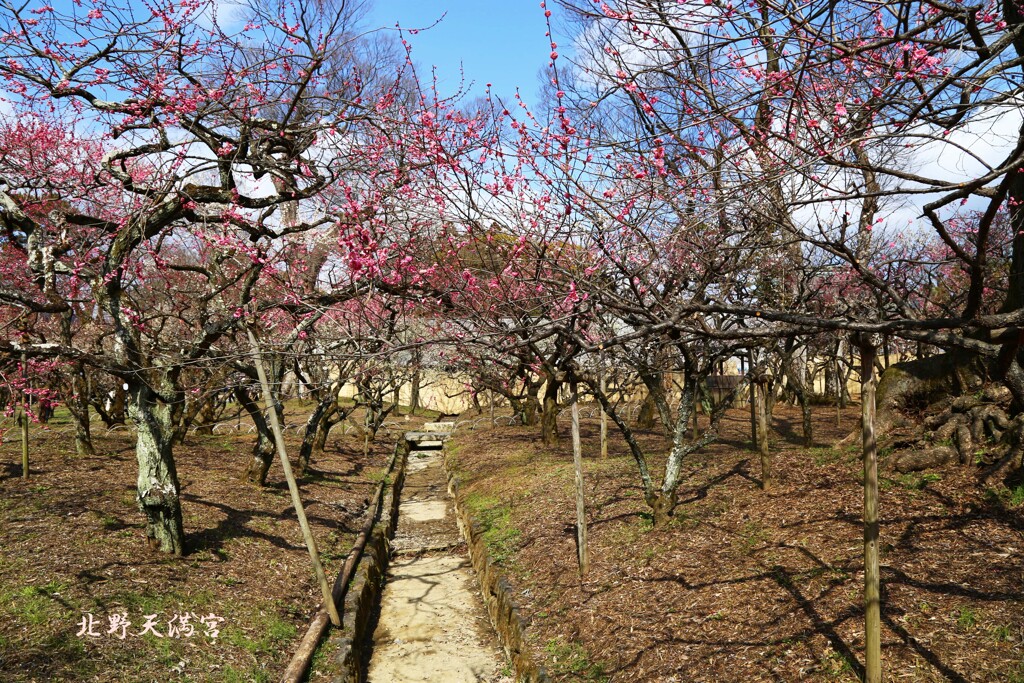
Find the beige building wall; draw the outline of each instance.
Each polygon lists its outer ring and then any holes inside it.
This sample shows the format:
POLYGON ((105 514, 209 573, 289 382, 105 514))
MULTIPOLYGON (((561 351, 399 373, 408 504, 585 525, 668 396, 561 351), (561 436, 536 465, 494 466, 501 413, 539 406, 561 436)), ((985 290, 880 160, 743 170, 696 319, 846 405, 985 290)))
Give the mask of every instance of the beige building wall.
MULTIPOLYGON (((472 406, 470 391, 468 387, 471 380, 468 375, 452 375, 434 370, 425 370, 421 372, 419 402, 421 408, 435 410, 445 414, 459 414, 472 406)), ((402 406, 411 404, 412 382, 405 382, 399 389, 399 402, 402 406)), ((357 387, 351 383, 345 383, 338 393, 341 398, 353 399, 358 393, 357 387)))

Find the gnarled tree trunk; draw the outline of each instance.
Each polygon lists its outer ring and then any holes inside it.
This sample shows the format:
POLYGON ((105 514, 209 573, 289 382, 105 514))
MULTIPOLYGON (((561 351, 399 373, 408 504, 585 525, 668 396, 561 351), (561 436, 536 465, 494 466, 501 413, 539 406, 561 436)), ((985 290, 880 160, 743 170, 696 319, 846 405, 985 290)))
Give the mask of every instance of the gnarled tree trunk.
POLYGON ((76 363, 72 383, 74 394, 67 403, 68 409, 75 427, 75 441, 76 453, 80 456, 88 456, 95 455, 95 450, 91 438, 91 431, 89 413, 88 386, 84 375, 85 369, 83 363, 76 363))
POLYGON ((266 478, 274 458, 275 446, 270 428, 259 407, 245 389, 237 386, 234 391, 236 399, 249 415, 253 421, 257 434, 257 438, 252 450, 252 455, 241 477, 246 481, 262 486, 266 485, 266 478))
POLYGON ((137 498, 141 510, 146 517, 146 533, 150 546, 160 551, 180 556, 184 554, 184 537, 182 516, 180 504, 180 488, 172 452, 172 448, 175 430, 172 418, 172 408, 169 404, 159 401, 155 393, 146 385, 140 382, 130 384, 129 391, 131 399, 128 405, 128 413, 137 430, 136 454, 138 463, 137 498))
POLYGON ((317 403, 307 420, 304 431, 303 440, 300 447, 298 463, 298 473, 303 476, 308 470, 311 456, 317 441, 317 435, 323 432, 326 441, 326 431, 324 423, 332 407, 337 405, 337 399, 333 394, 317 403))
POLYGON ((789 351, 785 363, 785 371, 789 386, 795 395, 802 412, 802 427, 804 443, 803 445, 809 447, 813 445, 813 427, 808 382, 805 359, 806 350, 802 348, 796 348, 789 351))
POLYGON ((637 428, 642 429, 652 429, 655 424, 656 407, 654 397, 649 391, 645 396, 636 417, 635 423, 637 428))
POLYGON ((949 352, 924 359, 919 359, 892 364, 882 375, 878 383, 877 396, 876 434, 883 438, 894 428, 901 426, 907 422, 905 414, 920 411, 928 405, 944 398, 958 396, 979 387, 987 373, 983 362, 978 356, 965 352, 949 352))
POLYGON ((562 383, 553 376, 549 376, 543 393, 541 426, 542 440, 545 446, 552 447, 557 446, 559 442, 559 436, 557 420, 559 407, 558 400, 558 393, 562 383))
POLYGON ((754 402, 755 410, 756 444, 760 459, 762 475, 761 485, 763 490, 768 491, 773 487, 773 475, 772 458, 769 445, 768 420, 766 394, 766 382, 751 382, 750 388, 754 402))

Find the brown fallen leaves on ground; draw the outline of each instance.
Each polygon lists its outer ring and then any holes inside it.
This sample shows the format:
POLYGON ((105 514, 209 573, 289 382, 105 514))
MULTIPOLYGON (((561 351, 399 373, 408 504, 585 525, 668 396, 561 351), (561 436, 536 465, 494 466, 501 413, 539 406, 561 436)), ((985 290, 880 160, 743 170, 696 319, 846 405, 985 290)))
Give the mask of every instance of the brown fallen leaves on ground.
MULTIPOLYGON (((583 421, 591 570, 583 581, 576 574, 572 464, 567 425, 563 425, 563 445, 555 454, 542 448, 535 428, 479 426, 457 434, 453 455, 470 503, 492 521, 490 534, 519 593, 534 649, 558 681, 856 681, 863 662, 861 479, 858 446, 835 450, 829 447, 856 427, 859 407, 846 409, 841 427, 835 427, 835 408, 815 409, 815 449, 798 447, 799 411, 782 405, 776 408, 773 439, 777 485, 770 495, 759 490, 759 458, 749 447, 749 425, 745 409, 730 412, 720 441, 689 460, 674 520, 667 528, 653 530, 633 462, 613 431, 609 460, 599 460, 597 419, 583 421)), ((1014 506, 1007 491, 981 489, 972 467, 954 467, 902 476, 883 464, 881 483, 883 612, 883 652, 886 681, 1024 681, 1024 506, 1014 506)), ((664 450, 662 436, 645 434, 649 451, 664 450)))

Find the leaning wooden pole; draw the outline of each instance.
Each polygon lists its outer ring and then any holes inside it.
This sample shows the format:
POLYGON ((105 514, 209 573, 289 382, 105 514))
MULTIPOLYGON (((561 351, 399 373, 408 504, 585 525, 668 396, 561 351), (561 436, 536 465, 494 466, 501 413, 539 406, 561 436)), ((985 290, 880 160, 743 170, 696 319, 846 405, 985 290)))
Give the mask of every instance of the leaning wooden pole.
POLYGON ((865 576, 864 596, 865 604, 865 683, 882 683, 881 656, 879 534, 879 507, 877 457, 877 445, 875 427, 877 377, 875 371, 875 346, 870 339, 860 339, 862 423, 864 480, 864 554, 865 576))
POLYGON ((320 562, 318 550, 305 514, 298 487, 291 468, 286 449, 283 436, 266 373, 262 362, 259 344, 251 328, 246 328, 251 347, 258 376, 261 386, 265 405, 271 425, 279 456, 291 496, 293 505, 312 561, 314 571, 321 588, 325 607, 332 624, 336 627, 341 627, 341 619, 332 595, 332 590, 320 562))
MULTIPOLYGON (((385 490, 389 484, 387 475, 377 485, 372 501, 367 511, 362 528, 332 588, 332 593, 335 604, 342 603, 356 568, 381 514, 385 490)), ((328 629, 329 616, 322 609, 314 616, 283 674, 280 683, 300 683, 304 681, 312 659, 321 640, 328 629)), ((390 476, 397 468, 404 466, 399 463, 402 451, 398 445, 385 474, 390 476)))
POLYGON ((584 485, 582 463, 582 452, 580 432, 580 424, 577 383, 574 378, 571 382, 572 437, 574 460, 576 505, 577 515, 577 532, 579 571, 581 576, 585 576, 588 569, 589 559, 585 510, 584 485))
POLYGON ((842 347, 842 340, 840 340, 837 346, 834 361, 834 371, 836 390, 836 427, 840 429, 842 422, 842 410, 845 394, 847 387, 841 371, 840 356, 843 352, 842 347))

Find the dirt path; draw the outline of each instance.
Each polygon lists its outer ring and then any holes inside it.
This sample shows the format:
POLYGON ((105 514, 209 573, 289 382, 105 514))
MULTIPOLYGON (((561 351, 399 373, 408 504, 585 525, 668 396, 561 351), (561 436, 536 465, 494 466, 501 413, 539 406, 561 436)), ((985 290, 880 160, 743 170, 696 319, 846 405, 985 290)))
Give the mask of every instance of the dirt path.
POLYGON ((393 545, 394 553, 383 594, 379 620, 373 636, 373 647, 368 676, 369 683, 435 682, 440 683, 511 683, 512 679, 502 673, 506 660, 497 643, 478 593, 478 586, 456 526, 444 483, 439 451, 412 451, 399 514, 399 523, 393 545))

